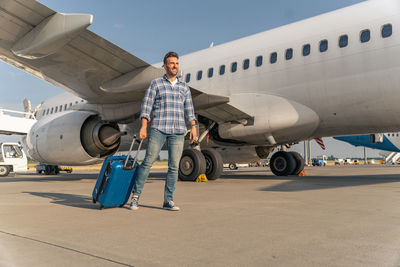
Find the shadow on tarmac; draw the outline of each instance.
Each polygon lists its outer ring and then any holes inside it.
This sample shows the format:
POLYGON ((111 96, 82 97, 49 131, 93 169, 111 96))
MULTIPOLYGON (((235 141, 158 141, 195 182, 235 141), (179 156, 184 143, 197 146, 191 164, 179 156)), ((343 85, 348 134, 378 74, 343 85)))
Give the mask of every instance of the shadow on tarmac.
POLYGON ((295 177, 291 178, 286 177, 289 181, 281 184, 263 188, 259 189, 259 191, 292 192, 327 189, 346 187, 351 187, 360 186, 381 184, 392 183, 400 183, 400 175, 396 174, 390 174, 388 175, 366 175, 344 176, 327 176, 305 177, 295 177))
POLYGON ((14 177, 10 176, 2 178, 0 178, 0 183, 9 182, 39 182, 60 181, 75 181, 88 179, 93 180, 97 179, 97 174, 92 173, 82 174, 70 174, 48 175, 41 175, 34 173, 23 173, 25 174, 20 174, 14 177), (24 177, 19 177, 22 176, 24 177))
POLYGON ((72 207, 88 209, 99 209, 99 205, 94 204, 92 201, 92 197, 70 194, 57 193, 35 192, 22 192, 24 193, 39 197, 48 198, 52 200, 51 203, 63 205, 72 207))

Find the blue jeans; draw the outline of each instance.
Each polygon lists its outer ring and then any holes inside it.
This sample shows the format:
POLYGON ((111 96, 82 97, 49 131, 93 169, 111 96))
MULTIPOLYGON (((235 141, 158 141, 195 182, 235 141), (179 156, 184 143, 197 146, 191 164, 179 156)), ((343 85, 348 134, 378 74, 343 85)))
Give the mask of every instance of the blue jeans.
POLYGON ((166 134, 154 128, 151 128, 145 157, 142 163, 136 171, 133 190, 133 194, 140 195, 151 168, 154 162, 158 157, 161 149, 165 142, 167 140, 168 156, 168 171, 165 183, 164 194, 164 203, 173 200, 173 195, 175 190, 178 177, 179 164, 183 149, 184 143, 184 134, 166 134))

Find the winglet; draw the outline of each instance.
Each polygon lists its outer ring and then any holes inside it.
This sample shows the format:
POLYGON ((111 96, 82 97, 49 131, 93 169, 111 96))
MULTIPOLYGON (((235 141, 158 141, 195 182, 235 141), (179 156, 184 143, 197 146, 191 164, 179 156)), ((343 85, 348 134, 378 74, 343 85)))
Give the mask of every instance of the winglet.
POLYGON ((38 25, 15 43, 11 50, 17 56, 30 59, 38 59, 55 53, 75 37, 83 30, 92 24, 93 16, 88 14, 68 14, 56 13, 43 20, 39 25, 38 25))

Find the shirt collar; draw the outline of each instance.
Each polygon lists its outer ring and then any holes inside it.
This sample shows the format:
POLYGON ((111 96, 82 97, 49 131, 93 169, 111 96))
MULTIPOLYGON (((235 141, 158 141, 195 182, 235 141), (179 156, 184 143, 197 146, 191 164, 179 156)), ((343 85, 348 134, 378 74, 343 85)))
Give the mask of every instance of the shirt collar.
MULTIPOLYGON (((164 80, 170 82, 171 83, 167 78, 165 73, 163 76, 163 78, 164 80)), ((180 83, 180 79, 177 77, 176 76, 177 82, 178 83, 180 83)))

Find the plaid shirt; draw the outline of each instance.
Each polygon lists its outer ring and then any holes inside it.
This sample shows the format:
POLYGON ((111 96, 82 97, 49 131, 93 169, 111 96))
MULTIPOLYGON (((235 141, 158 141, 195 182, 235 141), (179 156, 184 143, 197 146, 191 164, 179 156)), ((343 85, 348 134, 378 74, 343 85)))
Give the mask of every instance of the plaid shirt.
POLYGON ((152 128, 155 128, 164 133, 169 134, 182 134, 187 131, 184 116, 185 115, 188 122, 196 119, 195 117, 191 94, 190 90, 187 84, 178 80, 174 87, 167 78, 165 74, 163 77, 153 80, 146 92, 142 102, 140 118, 146 118, 149 122, 151 111, 153 116, 152 128))

